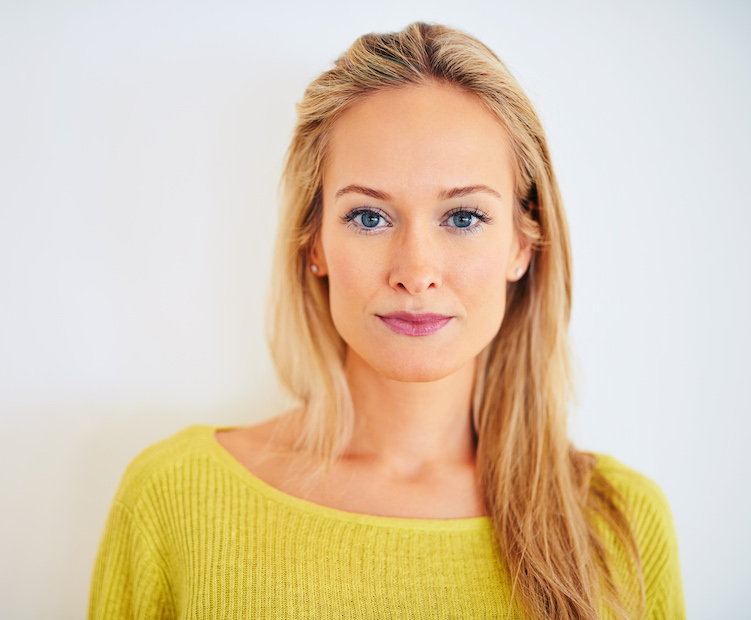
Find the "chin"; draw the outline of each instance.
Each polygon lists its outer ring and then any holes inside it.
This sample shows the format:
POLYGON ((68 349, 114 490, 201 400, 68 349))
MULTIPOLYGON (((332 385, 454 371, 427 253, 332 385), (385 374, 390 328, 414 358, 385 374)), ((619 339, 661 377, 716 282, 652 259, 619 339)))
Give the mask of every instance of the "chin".
POLYGON ((452 360, 452 363, 432 357, 404 360, 380 360, 373 365, 374 369, 390 380, 408 383, 427 383, 441 380, 458 371, 464 364, 456 365, 456 359, 452 360))

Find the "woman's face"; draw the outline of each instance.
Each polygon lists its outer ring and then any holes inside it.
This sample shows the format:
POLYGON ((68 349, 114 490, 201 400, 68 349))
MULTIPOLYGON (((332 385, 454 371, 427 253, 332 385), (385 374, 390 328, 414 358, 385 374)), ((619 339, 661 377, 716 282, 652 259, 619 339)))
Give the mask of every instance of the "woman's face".
POLYGON ((443 378, 470 364, 497 333, 504 314, 507 281, 517 280, 516 269, 526 270, 531 254, 529 246, 521 246, 512 222, 514 172, 508 139, 500 124, 474 97, 447 85, 407 86, 374 94, 351 107, 334 126, 323 174, 323 214, 320 235, 311 256, 320 276, 329 276, 330 311, 337 330, 347 344, 349 359, 354 355, 381 374, 394 380, 424 382, 443 378))

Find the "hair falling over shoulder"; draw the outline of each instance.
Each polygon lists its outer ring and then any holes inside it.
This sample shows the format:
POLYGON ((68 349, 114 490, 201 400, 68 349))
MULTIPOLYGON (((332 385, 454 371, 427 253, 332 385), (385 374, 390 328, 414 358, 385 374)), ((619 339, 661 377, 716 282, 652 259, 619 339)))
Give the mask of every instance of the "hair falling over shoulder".
POLYGON ((511 577, 515 595, 531 618, 595 620, 606 610, 614 618, 629 618, 639 614, 644 600, 640 558, 626 508, 617 492, 595 468, 595 457, 575 450, 567 436, 566 415, 572 392, 568 343, 568 327, 571 304, 571 257, 566 220, 543 129, 532 104, 503 63, 485 45, 467 34, 443 26, 413 23, 400 32, 363 35, 325 72, 309 85, 298 108, 298 120, 287 156, 282 182, 282 226, 277 241, 274 286, 269 315, 269 344, 281 380, 286 389, 305 406, 300 447, 329 463, 340 455, 351 433, 354 413, 344 373, 345 347, 330 318, 326 279, 312 276, 308 258, 320 226, 322 169, 331 128, 348 106, 377 90, 430 82, 448 83, 476 96, 504 127, 512 144, 516 166, 514 220, 518 233, 532 244, 534 252, 529 270, 518 282, 508 284, 506 313, 499 333, 481 355, 473 405, 479 481, 501 554, 511 577), (601 529, 611 531, 630 558, 641 585, 634 592, 619 586, 612 573, 601 529))

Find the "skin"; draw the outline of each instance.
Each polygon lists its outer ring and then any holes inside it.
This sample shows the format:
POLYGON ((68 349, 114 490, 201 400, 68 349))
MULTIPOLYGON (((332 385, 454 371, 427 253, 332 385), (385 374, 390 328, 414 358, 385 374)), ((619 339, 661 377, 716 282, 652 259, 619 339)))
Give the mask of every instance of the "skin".
POLYGON ((249 428, 219 433, 217 440, 258 477, 285 492, 340 510, 387 516, 430 518, 464 518, 486 514, 475 480, 474 444, 470 416, 476 358, 497 332, 503 319, 507 283, 518 279, 517 269, 527 270, 531 255, 530 246, 520 240, 513 226, 514 169, 508 139, 501 125, 473 96, 448 85, 431 84, 378 92, 352 106, 335 125, 323 172, 323 212, 321 232, 310 259, 318 268, 317 277, 328 277, 332 319, 348 348, 345 369, 355 408, 355 432, 345 455, 326 476, 312 483, 296 481, 289 474, 298 457, 291 448, 294 437, 277 433, 280 418, 249 428), (399 311, 440 314, 451 318, 442 329, 428 336, 409 336, 393 332, 380 317, 399 311))

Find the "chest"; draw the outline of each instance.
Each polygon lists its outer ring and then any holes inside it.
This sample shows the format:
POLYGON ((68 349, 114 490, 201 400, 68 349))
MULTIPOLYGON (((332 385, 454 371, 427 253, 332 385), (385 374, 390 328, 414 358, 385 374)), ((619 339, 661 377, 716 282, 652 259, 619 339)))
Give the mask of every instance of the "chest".
POLYGON ((490 618, 509 612, 511 587, 500 563, 489 528, 474 526, 464 530, 377 526, 367 520, 339 521, 325 514, 304 514, 263 498, 257 498, 241 508, 243 502, 235 501, 233 506, 214 506, 200 513, 200 517, 173 534, 178 546, 170 551, 170 578, 178 618, 407 618, 490 618))

